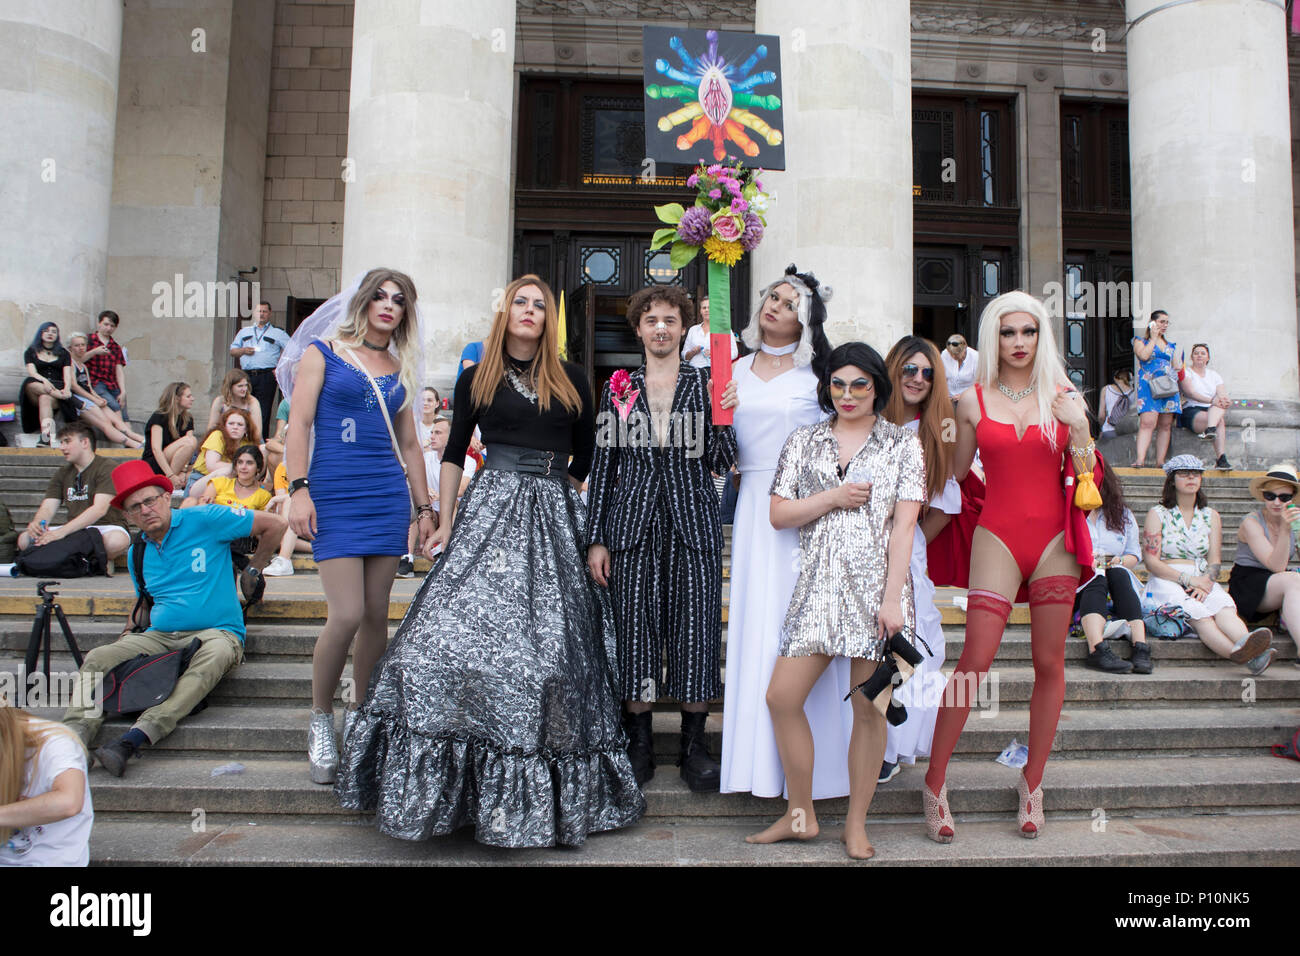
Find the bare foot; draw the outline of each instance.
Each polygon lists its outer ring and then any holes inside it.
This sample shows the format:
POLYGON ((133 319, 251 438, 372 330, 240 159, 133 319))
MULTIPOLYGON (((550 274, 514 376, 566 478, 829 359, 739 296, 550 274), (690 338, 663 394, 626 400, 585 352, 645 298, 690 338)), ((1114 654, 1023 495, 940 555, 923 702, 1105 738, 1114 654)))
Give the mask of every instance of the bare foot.
POLYGON ((848 857, 859 860, 868 860, 875 856, 875 851, 866 834, 865 828, 847 827, 841 836, 841 840, 845 843, 848 857))
POLYGON ((801 809, 797 809, 788 812, 774 824, 760 833, 749 835, 745 839, 748 844, 769 844, 792 839, 807 841, 816 838, 819 833, 819 826, 814 815, 801 809))

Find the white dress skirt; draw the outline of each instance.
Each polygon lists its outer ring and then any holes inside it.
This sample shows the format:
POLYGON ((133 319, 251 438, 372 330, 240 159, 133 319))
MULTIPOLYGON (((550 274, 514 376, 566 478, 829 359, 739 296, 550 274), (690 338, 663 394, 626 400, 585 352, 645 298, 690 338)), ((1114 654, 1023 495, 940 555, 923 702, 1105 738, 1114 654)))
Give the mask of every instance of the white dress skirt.
MULTIPOLYGON (((826 418, 816 403, 816 374, 809 368, 794 368, 765 383, 751 371, 753 354, 737 360, 733 369, 739 403, 734 416, 741 480, 733 527, 724 699, 721 793, 748 792, 766 798, 785 794, 784 774, 765 697, 779 649, 781 629, 798 575, 799 544, 798 529, 775 530, 770 523, 770 489, 780 451, 794 428, 826 418)), ((848 658, 834 658, 811 692, 804 707, 814 738, 813 798, 822 800, 849 794, 847 754, 852 725, 852 706, 844 699, 851 687, 848 658)))
MULTIPOLYGON (((935 587, 928 575, 927 546, 919 521, 915 529, 910 566, 915 607, 917 633, 929 646, 932 656, 926 656, 926 647, 918 643, 917 649, 925 658, 909 680, 896 691, 895 699, 906 708, 908 717, 900 726, 888 725, 884 761, 913 764, 916 758, 929 756, 936 718, 947 680, 941 669, 946 659, 945 642, 941 624, 941 613, 934 603, 935 587)), ((961 512, 961 493, 959 484, 950 477, 942 491, 929 502, 931 507, 953 516, 961 512)), ((912 421, 905 426, 917 431, 917 422, 912 421)))

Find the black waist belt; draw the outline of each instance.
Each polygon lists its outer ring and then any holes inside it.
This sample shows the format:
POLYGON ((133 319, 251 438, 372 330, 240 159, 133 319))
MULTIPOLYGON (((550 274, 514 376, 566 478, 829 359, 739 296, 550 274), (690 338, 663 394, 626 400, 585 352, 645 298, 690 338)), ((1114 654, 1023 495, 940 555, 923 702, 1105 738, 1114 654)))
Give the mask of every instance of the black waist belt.
POLYGON ((241 370, 251 378, 257 376, 268 374, 274 375, 275 367, 269 367, 267 368, 245 369, 241 370))
POLYGON ((487 447, 484 458, 484 468, 523 473, 563 480, 567 477, 567 456, 558 456, 554 451, 542 451, 535 449, 505 444, 493 444, 487 447))

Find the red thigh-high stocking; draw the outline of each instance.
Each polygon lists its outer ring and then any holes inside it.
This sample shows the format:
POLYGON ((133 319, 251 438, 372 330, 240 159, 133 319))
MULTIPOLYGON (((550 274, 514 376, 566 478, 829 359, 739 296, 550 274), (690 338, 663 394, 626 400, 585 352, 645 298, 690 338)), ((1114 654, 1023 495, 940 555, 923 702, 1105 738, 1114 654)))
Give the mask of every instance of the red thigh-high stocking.
POLYGON ((1078 580, 1077 576, 1057 575, 1031 580, 1028 587, 1031 619, 1031 649, 1035 677, 1030 706, 1030 723, 1027 764, 1024 769, 1025 780, 1031 791, 1039 786, 1055 735, 1065 694, 1064 662, 1066 642, 1078 580))
POLYGON ((947 765, 966 721, 979 683, 987 674, 998 649, 1012 605, 1001 595, 991 591, 972 589, 968 593, 964 647, 955 670, 944 691, 944 697, 936 719, 926 784, 937 797, 944 782, 947 765))

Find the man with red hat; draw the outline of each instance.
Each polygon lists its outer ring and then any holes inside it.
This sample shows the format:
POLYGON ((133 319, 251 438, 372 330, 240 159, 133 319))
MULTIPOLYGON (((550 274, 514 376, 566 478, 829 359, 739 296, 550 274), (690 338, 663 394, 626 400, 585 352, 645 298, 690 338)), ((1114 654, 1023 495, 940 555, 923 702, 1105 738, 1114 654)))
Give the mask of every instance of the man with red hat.
MULTIPOLYGON (((172 482, 154 472, 147 462, 135 459, 113 469, 114 508, 121 508, 142 533, 129 548, 127 563, 138 594, 143 588, 137 569, 136 550, 142 548, 143 587, 153 601, 148 616, 143 631, 126 633, 114 643, 90 650, 79 673, 73 700, 81 703, 99 698, 97 683, 118 664, 136 657, 186 649, 196 637, 202 642, 167 699, 140 714, 132 728, 117 741, 98 748, 93 754, 110 773, 122 777, 128 759, 144 744, 158 742, 201 702, 230 669, 242 661, 245 628, 230 557, 230 542, 250 535, 260 539, 247 574, 253 583, 277 549, 287 524, 281 516, 212 504, 172 511, 172 482)), ((99 710, 75 704, 64 713, 64 723, 77 732, 88 748, 104 718, 99 710)))

